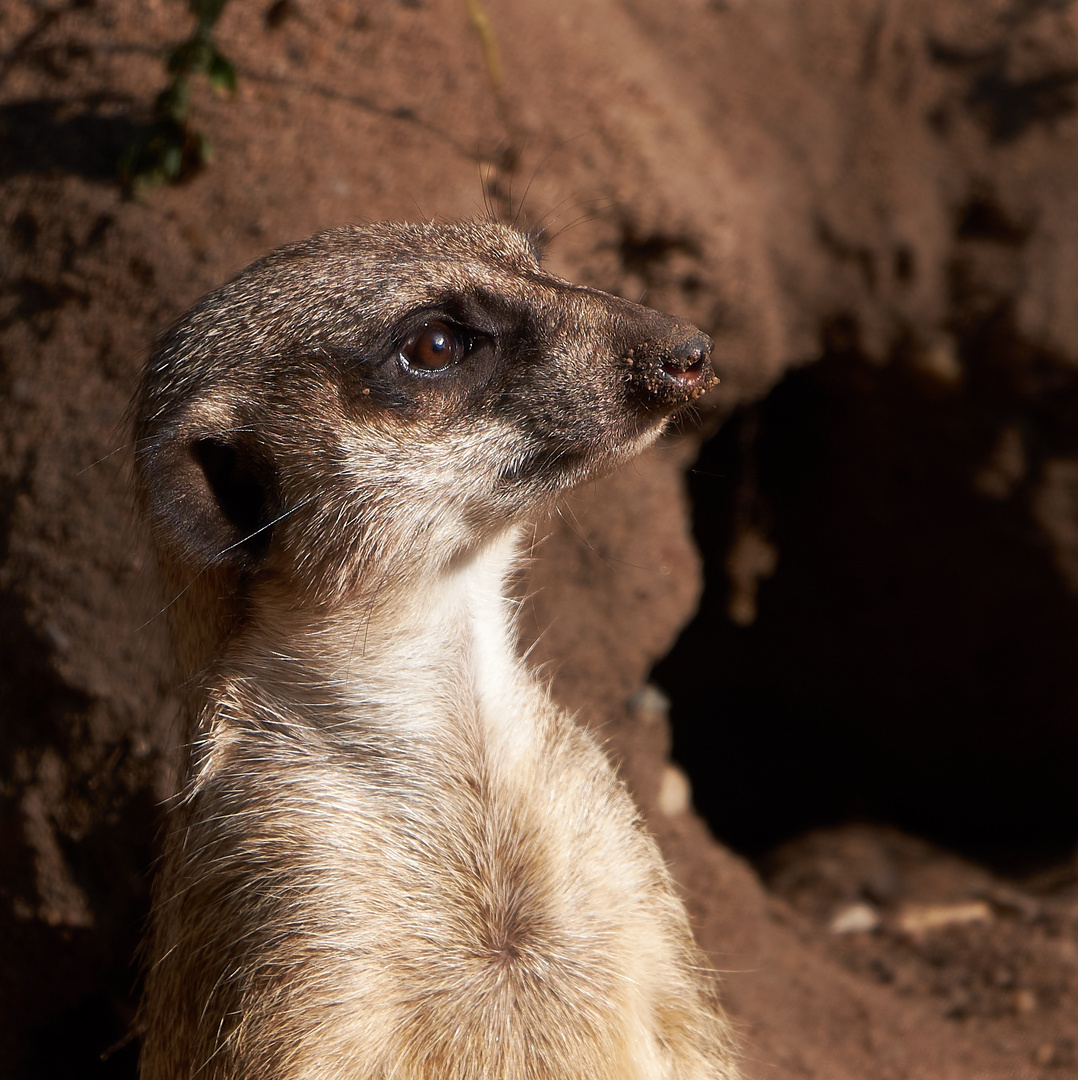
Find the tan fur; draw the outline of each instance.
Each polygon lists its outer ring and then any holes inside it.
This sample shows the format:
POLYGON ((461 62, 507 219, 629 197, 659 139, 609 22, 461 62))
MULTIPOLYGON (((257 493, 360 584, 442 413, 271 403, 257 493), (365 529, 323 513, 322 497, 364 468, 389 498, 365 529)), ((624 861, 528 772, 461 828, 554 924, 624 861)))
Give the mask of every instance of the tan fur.
POLYGON ((545 274, 521 235, 497 225, 383 225, 334 231, 271 254, 195 306, 157 345, 135 405, 140 503, 157 543, 183 674, 190 679, 189 755, 182 799, 171 813, 148 947, 141 1072, 144 1080, 243 1077, 265 1080, 688 1080, 737 1077, 726 1026, 658 850, 596 742, 562 713, 517 657, 506 580, 515 568, 525 519, 580 479, 611 469, 656 438, 667 415, 711 385, 707 339, 689 325, 545 274), (444 323, 470 345, 462 361, 431 373, 407 361, 414 336, 444 323))

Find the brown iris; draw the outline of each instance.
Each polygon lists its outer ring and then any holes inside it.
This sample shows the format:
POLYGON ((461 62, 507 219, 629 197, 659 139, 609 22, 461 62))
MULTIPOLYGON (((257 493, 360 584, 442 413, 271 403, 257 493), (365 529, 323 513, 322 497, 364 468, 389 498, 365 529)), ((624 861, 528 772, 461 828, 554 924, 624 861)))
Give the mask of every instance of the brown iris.
POLYGON ((458 333, 445 323, 433 322, 412 337, 400 351, 410 367, 430 371, 444 369, 460 362, 465 355, 465 345, 458 333))

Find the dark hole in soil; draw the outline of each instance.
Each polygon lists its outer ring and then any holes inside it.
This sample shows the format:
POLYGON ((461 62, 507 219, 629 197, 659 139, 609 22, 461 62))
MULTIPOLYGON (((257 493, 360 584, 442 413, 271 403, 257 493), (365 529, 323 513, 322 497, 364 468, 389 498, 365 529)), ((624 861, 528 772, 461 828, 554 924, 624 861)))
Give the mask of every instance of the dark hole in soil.
POLYGON ((1076 455, 1078 391, 1072 381, 1029 380, 1040 361, 1027 353, 1018 365, 1005 319, 970 336, 962 350, 965 378, 950 386, 932 382, 909 356, 877 368, 859 357, 852 343, 789 375, 762 403, 734 414, 705 448, 691 478, 697 540, 705 554, 707 587, 699 614, 654 674, 672 701, 675 757, 691 775, 696 803, 719 838, 754 859, 805 830, 858 819, 892 824, 1010 873, 1027 872, 1071 856, 1078 838, 1078 662, 1078 597, 1069 592, 1032 510, 1047 458, 1076 455), (979 481, 1003 432, 1009 430, 1023 460, 995 484, 979 481), (755 566, 759 588, 738 594, 727 560, 738 551, 743 582, 755 566), (766 577, 771 550, 778 552, 773 574, 766 577))

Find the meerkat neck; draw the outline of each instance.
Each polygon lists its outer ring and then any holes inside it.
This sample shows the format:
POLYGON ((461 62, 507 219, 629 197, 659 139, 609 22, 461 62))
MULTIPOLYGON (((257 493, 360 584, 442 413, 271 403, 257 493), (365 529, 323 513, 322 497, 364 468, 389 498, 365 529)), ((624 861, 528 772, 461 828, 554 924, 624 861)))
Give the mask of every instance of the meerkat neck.
POLYGON ((224 687, 228 694, 260 695, 264 701, 248 700, 246 711, 256 716, 264 710, 318 727, 321 714, 335 716, 334 737, 346 741, 357 731, 339 718, 352 716, 364 731, 376 726, 421 737, 442 735, 446 724, 478 721, 511 756, 528 740, 512 727, 523 701, 537 691, 517 654, 513 625, 515 602, 506 598, 507 580, 517 565, 521 530, 514 527, 435 573, 427 571, 383 589, 375 580, 366 592, 314 615, 269 601, 230 655, 224 687))

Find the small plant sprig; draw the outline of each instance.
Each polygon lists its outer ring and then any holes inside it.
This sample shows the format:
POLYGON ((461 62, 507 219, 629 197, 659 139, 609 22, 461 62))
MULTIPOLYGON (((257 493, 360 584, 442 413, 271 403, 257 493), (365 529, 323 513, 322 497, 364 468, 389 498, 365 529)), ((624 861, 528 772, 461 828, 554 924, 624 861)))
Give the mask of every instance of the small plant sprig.
POLYGON ((213 39, 213 30, 229 0, 187 0, 188 9, 197 21, 193 33, 169 54, 166 65, 172 79, 156 98, 151 121, 142 127, 124 151, 119 164, 120 176, 126 191, 136 196, 145 190, 166 183, 179 183, 195 174, 212 159, 212 146, 203 134, 192 127, 189 119, 191 80, 198 75, 205 75, 213 88, 222 92, 235 92, 236 73, 233 65, 218 49, 213 39))

